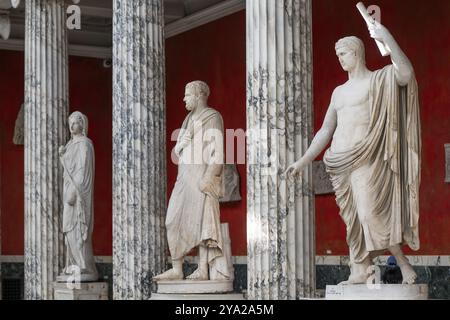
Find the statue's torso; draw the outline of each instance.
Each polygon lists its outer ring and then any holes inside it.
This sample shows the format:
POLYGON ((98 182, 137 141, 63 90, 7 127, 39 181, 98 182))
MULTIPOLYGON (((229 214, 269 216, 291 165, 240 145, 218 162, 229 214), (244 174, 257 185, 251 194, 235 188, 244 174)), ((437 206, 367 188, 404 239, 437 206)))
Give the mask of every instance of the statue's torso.
POLYGON ((370 76, 365 79, 347 83, 341 86, 336 90, 334 98, 334 105, 337 115, 337 126, 333 136, 331 147, 332 152, 345 152, 352 148, 365 137, 369 125, 370 117, 369 99, 370 81, 370 76))

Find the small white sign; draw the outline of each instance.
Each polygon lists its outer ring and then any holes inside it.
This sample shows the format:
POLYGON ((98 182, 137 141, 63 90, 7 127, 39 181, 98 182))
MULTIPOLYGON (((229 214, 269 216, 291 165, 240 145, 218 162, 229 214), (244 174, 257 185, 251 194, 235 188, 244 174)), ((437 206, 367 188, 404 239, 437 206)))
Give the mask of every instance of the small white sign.
POLYGON ((344 293, 344 286, 340 285, 331 285, 333 286, 328 285, 327 287, 326 285, 326 297, 338 296, 342 296, 344 293))

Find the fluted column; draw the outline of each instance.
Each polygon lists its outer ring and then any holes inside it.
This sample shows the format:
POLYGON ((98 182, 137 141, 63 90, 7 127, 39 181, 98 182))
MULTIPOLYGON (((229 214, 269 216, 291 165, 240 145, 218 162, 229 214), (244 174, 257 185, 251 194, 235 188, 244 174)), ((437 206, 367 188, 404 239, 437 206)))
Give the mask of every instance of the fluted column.
POLYGON ((164 21, 162 0, 113 0, 113 19, 113 288, 114 299, 148 299, 150 295, 150 285, 152 276, 165 270, 166 239, 165 234, 166 182, 165 82, 164 36, 163 31, 164 21))
POLYGON ((62 264, 62 237, 59 218, 62 206, 61 192, 62 188, 62 173, 58 157, 58 146, 66 143, 67 131, 66 121, 68 113, 68 60, 65 4, 63 0, 30 0, 26 2, 25 17, 25 172, 25 299, 52 299, 52 283, 62 264))
POLYGON ((247 141, 248 159, 247 175, 248 183, 248 209, 247 226, 248 248, 248 289, 249 299, 295 299, 313 296, 315 289, 314 195, 312 185, 311 166, 303 174, 303 179, 292 183, 286 180, 283 173, 288 166, 303 155, 309 145, 312 135, 312 113, 311 0, 247 0, 246 14, 247 18, 247 127, 249 134, 247 141))

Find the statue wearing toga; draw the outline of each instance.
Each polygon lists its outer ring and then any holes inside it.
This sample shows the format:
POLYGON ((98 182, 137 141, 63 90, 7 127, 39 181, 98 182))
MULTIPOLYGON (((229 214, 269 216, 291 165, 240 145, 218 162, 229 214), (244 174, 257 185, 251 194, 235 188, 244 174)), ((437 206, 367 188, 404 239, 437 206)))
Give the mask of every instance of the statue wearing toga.
POLYGON ((421 151, 419 109, 417 84, 411 63, 387 29, 377 21, 369 26, 371 37, 382 43, 387 47, 393 63, 379 70, 371 71, 366 67, 364 46, 361 40, 355 37, 346 37, 337 42, 335 48, 337 56, 342 67, 349 75, 348 81, 334 90, 329 107, 322 126, 304 156, 287 169, 288 178, 300 174, 302 170, 318 156, 331 140, 331 146, 324 155, 324 162, 331 178, 341 216, 346 225, 347 243, 349 247, 351 276, 343 284, 365 283, 370 275, 368 271, 373 263, 372 259, 388 249, 395 257, 403 275, 403 283, 413 284, 418 277, 400 248, 404 243, 414 250, 419 250, 418 222, 419 218, 419 194, 421 151))

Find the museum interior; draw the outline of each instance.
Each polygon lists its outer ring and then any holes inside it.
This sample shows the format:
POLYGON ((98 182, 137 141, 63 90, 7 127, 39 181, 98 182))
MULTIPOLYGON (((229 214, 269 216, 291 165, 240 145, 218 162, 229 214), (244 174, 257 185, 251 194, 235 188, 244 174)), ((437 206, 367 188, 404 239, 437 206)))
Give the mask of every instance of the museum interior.
MULTIPOLYGON (((237 181, 234 199, 220 202, 220 222, 228 224, 233 270, 232 293, 250 299, 281 299, 324 298, 327 285, 336 285, 349 277, 349 249, 346 239, 346 226, 342 220, 332 187, 311 187, 320 173, 324 151, 317 157, 313 168, 303 178, 302 188, 309 188, 311 194, 293 208, 299 220, 285 212, 282 182, 269 183, 247 161, 265 150, 260 144, 269 143, 269 154, 278 152, 287 163, 280 165, 279 178, 290 163, 302 156, 315 133, 320 130, 334 89, 348 80, 335 54, 335 42, 346 36, 357 36, 364 42, 367 67, 376 71, 391 63, 390 58, 382 56, 356 7, 357 0, 283 0, 281 10, 294 11, 298 18, 292 27, 286 21, 267 31, 275 24, 263 2, 270 6, 272 1, 242 0, 146 0, 153 15, 141 19, 158 27, 145 29, 136 21, 122 34, 120 24, 126 24, 127 10, 134 10, 133 1, 105 0, 65 1, 80 9, 81 26, 56 35, 54 46, 61 34, 69 40, 60 56, 45 47, 44 29, 62 17, 38 21, 39 10, 57 0, 20 1, 17 8, 6 5, 11 1, 1 1, 0 15, 9 18, 10 32, 7 39, 0 40, 0 248, 1 300, 54 299, 51 288, 63 265, 61 218, 62 169, 58 165, 57 147, 68 142, 67 118, 74 110, 83 113, 89 120, 88 136, 95 149, 95 176, 93 190, 93 219, 92 243, 99 283, 105 283, 103 299, 150 299, 153 294, 152 276, 168 269, 171 262, 164 231, 164 217, 171 194, 177 181, 178 167, 171 159, 177 141, 173 134, 182 124, 188 113, 184 104, 185 84, 195 80, 205 81, 210 89, 208 105, 218 111, 223 119, 224 130, 246 131, 251 126, 270 131, 267 121, 280 110, 271 113, 270 106, 252 112, 251 63, 270 63, 280 58, 290 60, 290 53, 279 47, 289 42, 288 29, 300 38, 300 85, 306 93, 298 94, 310 121, 294 142, 303 145, 293 153, 283 142, 276 145, 270 138, 247 138, 246 145, 236 139, 226 140, 236 144, 224 147, 231 155, 237 181), (154 128, 142 144, 147 155, 141 164, 149 172, 126 178, 128 162, 124 160, 129 150, 119 144, 130 138, 127 132, 145 135, 154 128), (61 114, 42 107, 36 113, 22 109, 62 98, 69 108, 61 114), (139 193, 147 204, 132 204, 118 198, 122 191, 130 197, 136 184, 147 184, 139 193), (51 126, 59 126, 61 134, 56 141, 45 135, 51 126), (159 87, 137 97, 130 83, 146 88, 159 87), (145 42, 131 59, 133 44, 131 40, 145 42), (51 94, 33 84, 34 80, 49 84, 51 94), (158 24, 153 10, 164 13, 164 23, 158 24), (33 173, 54 165, 56 169, 33 177, 33 173), (256 51, 265 44, 269 49, 265 58, 256 51), (157 110, 145 105, 147 98, 161 107, 157 110), (160 32, 156 39, 140 31, 160 32), (144 58, 147 54, 160 56, 160 61, 144 58), (43 28, 33 29, 30 16, 43 28), (143 104, 143 108, 128 106, 135 102, 143 104), (27 152, 26 142, 36 145, 27 152), (262 120, 255 125, 255 113, 262 120), (163 2, 164 10, 154 4, 163 2), (63 61, 65 49, 69 62, 63 61), (289 260, 295 259, 293 271, 289 260), (259 229, 251 224, 260 221, 259 229)), ((421 147, 419 221, 420 248, 415 251, 405 246, 403 251, 417 274, 416 284, 428 284, 428 299, 450 299, 450 93, 448 89, 450 76, 450 2, 442 0, 378 0, 372 4, 380 8, 380 21, 388 29, 411 62, 417 82, 420 113, 421 147)), ((386 251, 374 260, 382 275, 388 271, 390 253, 386 251)), ((186 258, 183 267, 186 272, 196 269, 198 250, 193 249, 186 258)), ((255 96, 268 94, 262 88, 255 96)))

